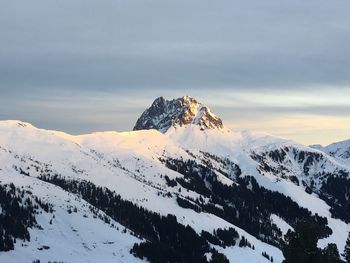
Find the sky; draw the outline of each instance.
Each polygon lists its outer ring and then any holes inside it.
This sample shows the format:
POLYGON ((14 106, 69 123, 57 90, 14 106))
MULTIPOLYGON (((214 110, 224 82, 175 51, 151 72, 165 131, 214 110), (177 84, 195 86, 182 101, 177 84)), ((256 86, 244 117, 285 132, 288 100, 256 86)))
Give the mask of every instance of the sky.
POLYGON ((325 144, 350 138, 350 2, 346 0, 325 1, 321 0, 256 0, 246 1, 224 0, 218 1, 198 0, 102 0, 98 1, 84 0, 0 0, 0 119, 17 119, 29 122, 40 128, 60 130, 76 134, 107 130, 130 131, 140 114, 160 95, 170 99, 188 95, 195 97, 211 108, 213 112, 222 118, 226 126, 235 130, 254 130, 263 131, 306 144, 325 144))

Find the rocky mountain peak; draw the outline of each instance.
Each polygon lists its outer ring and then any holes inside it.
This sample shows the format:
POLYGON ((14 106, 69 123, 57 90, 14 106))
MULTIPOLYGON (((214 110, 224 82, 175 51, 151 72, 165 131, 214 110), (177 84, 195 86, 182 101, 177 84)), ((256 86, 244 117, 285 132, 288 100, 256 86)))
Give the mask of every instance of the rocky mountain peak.
POLYGON ((209 108, 192 97, 188 96, 185 96, 180 98, 171 100, 167 100, 162 97, 157 98, 148 109, 145 110, 137 121, 133 130, 152 129, 156 129, 162 132, 166 132, 171 126, 182 126, 190 124, 199 125, 203 129, 219 129, 223 128, 222 120, 211 112, 209 108))

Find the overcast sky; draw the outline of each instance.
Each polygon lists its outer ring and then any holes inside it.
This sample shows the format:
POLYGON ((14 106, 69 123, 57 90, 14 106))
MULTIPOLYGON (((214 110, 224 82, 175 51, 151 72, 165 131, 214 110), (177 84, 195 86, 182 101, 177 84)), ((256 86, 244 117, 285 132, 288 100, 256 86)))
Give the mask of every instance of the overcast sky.
POLYGON ((163 96, 169 99, 187 95, 195 96, 210 107, 230 128, 238 130, 249 129, 264 131, 307 144, 316 143, 326 144, 331 142, 350 138, 350 1, 298 0, 209 1, 205 0, 109 0, 40 0, 0 0, 0 119, 18 119, 30 122, 39 127, 62 130, 74 134, 105 130, 131 130, 139 115, 156 97, 163 96))

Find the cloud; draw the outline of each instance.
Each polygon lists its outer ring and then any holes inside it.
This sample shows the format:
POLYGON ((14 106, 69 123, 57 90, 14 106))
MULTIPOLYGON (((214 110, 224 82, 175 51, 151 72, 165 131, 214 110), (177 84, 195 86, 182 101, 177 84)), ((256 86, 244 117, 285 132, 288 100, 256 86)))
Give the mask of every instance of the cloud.
POLYGON ((350 4, 347 0, 325 1, 278 0, 257 1, 225 1, 216 2, 205 0, 178 1, 162 0, 136 1, 108 0, 94 1, 90 0, 62 1, 23 0, 7 1, 1 1, 0 19, 0 104, 1 118, 17 118, 33 122, 45 128, 56 128, 76 133, 105 129, 130 130, 139 114, 157 97, 161 95, 171 98, 186 94, 195 96, 209 105, 229 122, 238 122, 244 118, 254 121, 269 116, 275 117, 296 115, 345 117, 349 113, 350 65, 350 33, 350 4))
POLYGON ((0 53, 0 67, 1 89, 12 88, 24 92, 33 88, 52 89, 62 87, 79 90, 121 90, 126 88, 141 89, 153 88, 174 89, 178 88, 207 89, 224 86, 237 89, 241 87, 256 89, 263 87, 282 88, 294 88, 312 85, 349 85, 350 53, 347 43, 350 43, 350 19, 348 15, 350 4, 345 1, 337 1, 337 4, 325 1, 256 1, 223 1, 216 3, 209 1, 147 1, 147 5, 144 1, 73 1, 35 1, 9 1, 2 3, 0 30, 2 37, 0 53))

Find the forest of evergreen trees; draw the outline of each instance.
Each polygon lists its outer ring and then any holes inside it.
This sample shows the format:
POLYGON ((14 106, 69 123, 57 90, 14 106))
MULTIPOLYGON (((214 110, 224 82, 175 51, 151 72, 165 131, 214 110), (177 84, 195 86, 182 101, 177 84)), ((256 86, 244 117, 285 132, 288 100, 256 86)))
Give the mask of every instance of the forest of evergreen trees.
POLYGON ((37 223, 35 216, 40 207, 48 212, 52 212, 52 206, 49 204, 42 201, 38 198, 31 199, 31 194, 27 191, 16 187, 12 184, 7 184, 3 185, 0 185, 0 235, 0 251, 6 251, 13 250, 17 238, 26 241, 30 241, 30 236, 28 228, 35 227, 40 227, 37 223))
MULTIPOLYGON (((139 244, 135 244, 131 251, 136 257, 145 258, 152 263, 175 262, 191 263, 194 262, 203 263, 208 262, 204 254, 210 252, 215 253, 215 262, 222 263, 227 262, 225 256, 210 248, 208 241, 204 236, 200 236, 189 226, 185 226, 177 222, 176 216, 170 215, 164 216, 151 212, 128 201, 121 199, 120 195, 106 188, 99 187, 90 182, 73 180, 67 180, 57 175, 51 177, 43 175, 40 179, 59 186, 65 190, 79 195, 85 200, 95 207, 103 211, 112 218, 134 232, 137 235, 147 240, 139 244)), ((224 234, 219 235, 225 240, 219 240, 222 242, 227 242, 228 237, 224 234)), ((231 230, 228 230, 227 236, 235 233, 231 230)))
MULTIPOLYGON (((320 235, 325 238, 332 233, 331 229, 327 226, 327 219, 317 215, 312 215, 310 211, 301 207, 290 198, 282 194, 268 190, 260 186, 253 177, 236 178, 236 184, 230 186, 223 184, 217 180, 217 176, 213 170, 205 166, 199 164, 191 160, 185 161, 177 159, 167 159, 163 160, 167 167, 184 175, 184 178, 177 178, 176 181, 183 187, 196 192, 210 199, 211 203, 204 203, 200 200, 192 200, 204 211, 214 214, 243 229, 265 242, 278 246, 280 245, 282 234, 279 228, 270 219, 271 214, 276 214, 292 226, 295 226, 298 222, 303 221, 318 224, 321 230, 320 235), (217 205, 222 207, 221 209, 217 205)), ((198 208, 191 203, 178 199, 179 205, 186 208, 191 208, 198 212, 198 208)))
MULTIPOLYGON (((118 194, 106 188, 97 186, 87 181, 68 180, 57 175, 51 177, 42 175, 41 179, 61 187, 65 190, 79 195, 93 206, 103 211, 118 222, 134 232, 134 234, 147 240, 140 244, 136 243, 130 252, 140 258, 146 258, 150 263, 173 262, 208 262, 205 256, 206 252, 212 254, 211 262, 225 263, 229 262, 226 257, 210 247, 209 243, 223 247, 236 245, 249 247, 255 249, 244 236, 240 237, 234 228, 224 229, 218 229, 211 233, 204 231, 199 235, 189 226, 185 226, 177 222, 177 218, 172 215, 163 216, 147 210, 121 198, 118 194)), ((290 204, 291 200, 282 195, 276 197, 281 199, 274 205, 278 208, 272 208, 273 204, 261 206, 265 209, 281 216, 289 211, 280 210, 279 206, 289 206, 292 211, 289 222, 294 223, 295 232, 288 231, 285 241, 281 241, 281 246, 285 259, 284 263, 341 263, 338 249, 335 244, 330 244, 324 249, 318 249, 317 244, 318 239, 325 237, 329 232, 326 226, 327 222, 324 218, 313 216, 306 210, 290 204)), ((251 178, 238 179, 238 183, 238 194, 242 194, 246 199, 246 204, 257 201, 248 192, 256 193, 262 203, 271 201, 275 197, 272 192, 262 188, 251 178)), ((215 185, 216 179, 210 182, 218 190, 211 190, 220 200, 237 200, 231 189, 221 188, 215 185), (219 195, 217 191, 224 193, 219 195)), ((186 200, 185 205, 192 210, 194 204, 186 200)), ((273 262, 273 258, 263 251, 263 256, 273 262)), ((347 244, 349 254, 350 248, 350 238, 347 244)), ((178 202, 185 201, 178 197, 178 202)), ((186 179, 190 178, 187 174, 186 179)))
POLYGON ((329 206, 331 207, 330 211, 335 218, 339 218, 348 223, 350 223, 350 203, 349 199, 350 189, 350 180, 348 174, 341 176, 335 176, 331 175, 327 176, 327 180, 323 183, 319 194, 320 198, 326 201, 329 206))
POLYGON ((286 236, 286 239, 282 247, 282 251, 285 258, 284 263, 342 263, 337 246, 334 244, 328 244, 327 248, 321 249, 317 247, 317 241, 321 236, 320 234, 321 230, 317 224, 310 223, 306 222, 301 222, 296 225, 294 233, 289 230, 286 236))
MULTIPOLYGON (((325 173, 319 174, 315 176, 326 180, 323 181, 320 189, 315 189, 314 186, 315 183, 312 179, 309 185, 304 182, 305 190, 308 193, 316 192, 322 200, 323 199, 331 207, 330 212, 334 218, 338 218, 350 224, 350 203, 348 199, 348 196, 350 192, 350 184, 349 173, 343 170, 339 170, 335 174, 325 173)), ((267 156, 278 163, 284 162, 287 152, 291 150, 286 146, 284 149, 279 149, 258 155, 259 154, 252 154, 251 157, 259 163, 259 170, 276 174, 280 174, 282 178, 286 178, 283 174, 283 167, 272 167, 268 163, 267 156)), ((309 175, 310 166, 323 158, 321 154, 302 151, 299 152, 293 149, 294 159, 303 165, 303 171, 306 176, 309 175)), ((300 184, 299 179, 295 176, 291 176, 287 179, 298 185, 300 184)))

